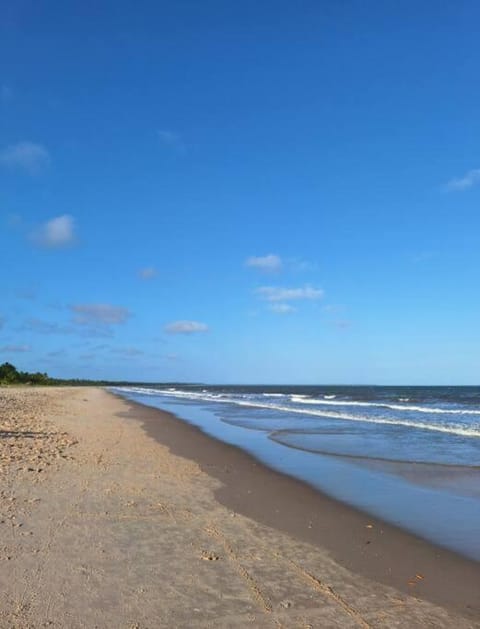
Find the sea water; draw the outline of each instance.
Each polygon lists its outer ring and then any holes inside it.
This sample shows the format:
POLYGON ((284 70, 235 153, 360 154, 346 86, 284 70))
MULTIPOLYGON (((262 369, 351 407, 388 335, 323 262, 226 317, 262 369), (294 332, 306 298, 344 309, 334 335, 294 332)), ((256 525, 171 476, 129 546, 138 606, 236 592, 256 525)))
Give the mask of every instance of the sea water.
POLYGON ((145 386, 111 387, 113 391, 133 400, 172 412, 216 438, 240 447, 271 467, 295 477, 330 495, 431 541, 474 559, 480 560, 480 387, 252 386, 159 385, 145 386))

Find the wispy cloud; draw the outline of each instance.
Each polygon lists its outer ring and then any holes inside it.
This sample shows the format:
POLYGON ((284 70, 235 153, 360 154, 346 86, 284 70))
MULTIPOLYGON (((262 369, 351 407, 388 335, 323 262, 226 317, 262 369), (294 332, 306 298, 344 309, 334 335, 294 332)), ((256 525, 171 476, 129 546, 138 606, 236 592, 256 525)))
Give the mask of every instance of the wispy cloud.
POLYGON ((170 323, 165 326, 165 331, 170 334, 190 334, 208 332, 208 326, 204 323, 198 322, 196 321, 182 320, 170 323))
POLYGON ((1 347, 0 348, 0 353, 25 353, 31 351, 31 347, 28 345, 5 345, 1 347))
POLYGON ((175 152, 179 154, 183 154, 187 151, 184 143, 180 135, 171 131, 167 130, 158 130, 157 133, 158 137, 162 144, 175 152))
POLYGON ((125 323, 131 315, 131 312, 126 308, 120 306, 116 306, 108 304, 76 304, 69 307, 74 314, 73 322, 78 325, 87 326, 105 326, 121 324, 125 323))
POLYGON ((278 314, 286 314, 291 313, 296 311, 296 308, 286 303, 280 303, 274 302, 269 305, 269 309, 274 312, 278 314))
POLYGON ((245 265, 248 267, 254 268, 264 272, 276 272, 281 270, 283 265, 281 258, 275 254, 270 254, 263 256, 251 256, 245 261, 245 265))
POLYGON ((449 190, 456 191, 463 191, 468 189, 476 185, 480 184, 480 168, 478 169, 473 169, 467 172, 464 176, 450 180, 445 187, 449 190))
POLYGON ((152 279, 157 276, 158 273, 155 267, 147 267, 140 269, 138 273, 139 277, 144 280, 148 280, 152 279))
POLYGON ((294 300, 316 300, 321 299, 324 295, 324 291, 321 289, 312 287, 313 286, 307 286, 296 288, 286 288, 267 286, 257 288, 255 292, 260 298, 270 302, 286 302, 294 300))
POLYGON ((53 334, 70 334, 74 332, 73 328, 55 322, 51 322, 36 318, 28 318, 18 330, 23 332, 24 331, 48 335, 53 334))
POLYGON ((273 273, 281 271, 302 272, 312 272, 318 270, 318 263, 297 257, 283 258, 277 254, 270 253, 264 256, 250 256, 245 261, 245 266, 267 273, 273 273))
POLYGON ((40 174, 50 163, 50 155, 48 151, 44 146, 30 142, 24 141, 7 147, 0 152, 0 163, 4 166, 23 170, 32 175, 40 174))
POLYGON ((17 331, 46 335, 73 335, 85 338, 107 338, 113 335, 109 326, 96 324, 67 325, 35 318, 30 318, 23 322, 23 324, 17 328, 17 331))
POLYGON ((54 218, 41 225, 31 235, 33 241, 39 246, 50 249, 58 249, 67 247, 71 245, 75 242, 75 226, 74 219, 69 215, 63 215, 54 218))

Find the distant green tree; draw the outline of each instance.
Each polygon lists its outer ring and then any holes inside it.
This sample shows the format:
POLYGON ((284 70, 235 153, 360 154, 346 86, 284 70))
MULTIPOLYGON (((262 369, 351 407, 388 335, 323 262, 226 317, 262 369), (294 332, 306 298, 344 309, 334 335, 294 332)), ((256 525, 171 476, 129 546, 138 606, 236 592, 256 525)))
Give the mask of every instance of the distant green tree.
POLYGON ((20 375, 16 368, 11 364, 6 362, 0 366, 0 383, 7 384, 15 383, 20 381, 20 375))
POLYGON ((0 366, 0 384, 33 384, 42 385, 51 384, 54 382, 49 377, 47 373, 42 373, 38 372, 34 373, 24 372, 18 371, 15 366, 7 362, 0 366))

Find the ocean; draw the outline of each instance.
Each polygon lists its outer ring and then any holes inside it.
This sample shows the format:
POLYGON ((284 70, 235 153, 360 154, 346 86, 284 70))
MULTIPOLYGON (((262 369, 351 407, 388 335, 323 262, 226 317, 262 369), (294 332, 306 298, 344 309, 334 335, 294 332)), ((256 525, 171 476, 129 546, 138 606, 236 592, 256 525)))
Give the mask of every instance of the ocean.
POLYGON ((476 560, 480 560, 480 387, 294 386, 251 386, 160 385, 112 387, 112 391, 135 401, 169 411, 214 437, 242 448, 270 467, 299 479, 337 499, 403 528, 423 538, 476 560))

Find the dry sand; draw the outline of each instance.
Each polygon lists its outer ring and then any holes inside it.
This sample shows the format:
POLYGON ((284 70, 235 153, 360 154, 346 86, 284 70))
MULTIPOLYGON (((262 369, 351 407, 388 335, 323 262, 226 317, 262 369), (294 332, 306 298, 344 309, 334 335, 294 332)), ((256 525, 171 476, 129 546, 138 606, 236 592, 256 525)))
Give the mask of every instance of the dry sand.
MULTIPOLYGON (((446 600, 448 607, 420 598, 425 573, 410 574, 411 595, 345 567, 332 552, 279 524, 252 519, 225 505, 235 504, 236 496, 219 500, 226 487, 219 474, 207 474, 208 467, 178 454, 152 437, 152 412, 159 423, 176 421, 157 411, 145 411, 98 388, 9 388, 0 390, 0 627, 124 628, 153 629, 159 627, 409 627, 480 627, 478 601, 446 600)), ((457 565, 454 591, 462 591, 457 565)), ((465 592, 476 591, 475 585, 465 582, 465 592)), ((242 473, 233 468, 223 470, 224 475, 242 473)), ((339 536, 345 535, 345 528, 339 528, 339 536)))

